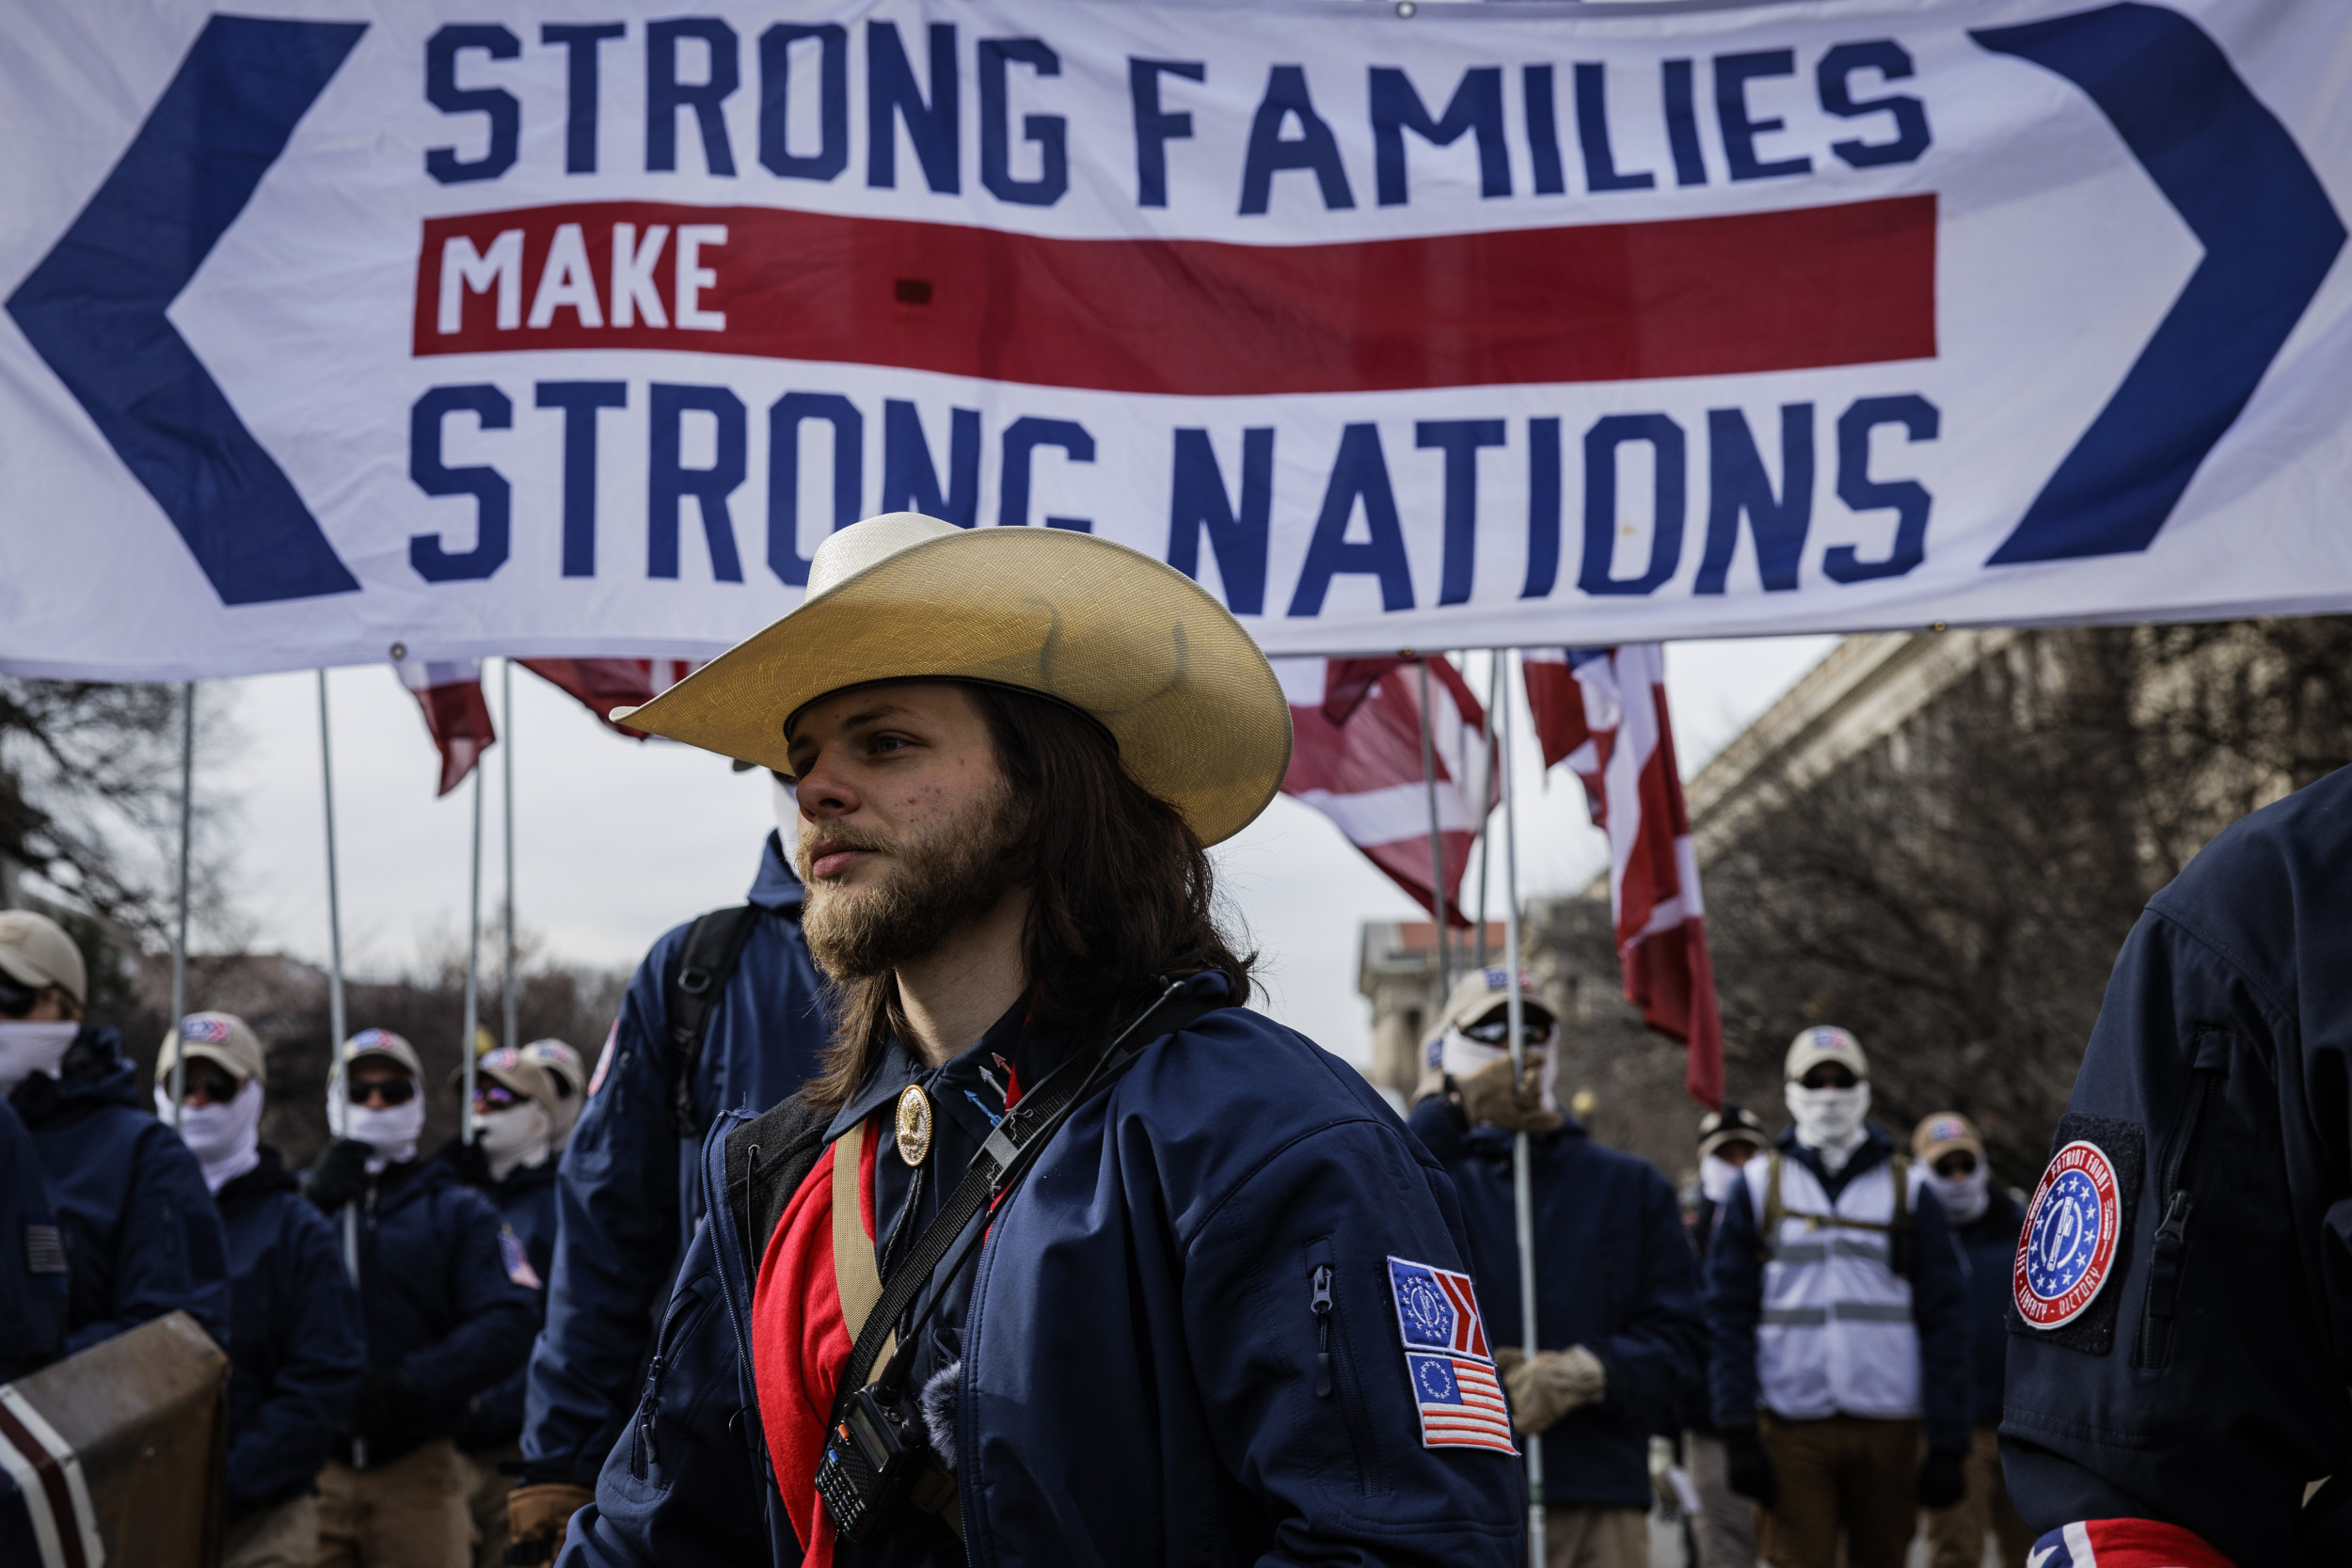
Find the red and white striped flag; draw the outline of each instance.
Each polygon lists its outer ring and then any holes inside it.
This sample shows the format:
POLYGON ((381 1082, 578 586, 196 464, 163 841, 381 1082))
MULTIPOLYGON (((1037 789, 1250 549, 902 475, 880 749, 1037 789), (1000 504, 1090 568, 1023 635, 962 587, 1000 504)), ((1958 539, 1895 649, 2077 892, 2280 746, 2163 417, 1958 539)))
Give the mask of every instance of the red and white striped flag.
POLYGON ((496 734, 480 680, 480 660, 401 660, 393 665, 399 679, 415 696, 442 761, 437 798, 452 792, 476 767, 483 753, 496 741, 496 734))
MULTIPOLYGON (((1429 842, 1430 810, 1422 755, 1421 660, 1286 658, 1273 661, 1291 706, 1295 747, 1282 790, 1328 816, 1369 859, 1423 906, 1434 911, 1429 842)), ((1434 771, 1447 911, 1451 924, 1469 925, 1459 907, 1458 887, 1485 815, 1474 804, 1482 777, 1491 797, 1493 769, 1480 763, 1483 708, 1450 660, 1428 659, 1434 771)))
POLYGON ((647 738, 646 733, 612 721, 609 716, 614 707, 644 705, 702 665, 703 660, 593 657, 585 658, 527 658, 515 661, 568 693, 588 708, 599 721, 619 735, 640 740, 647 738))
POLYGON ((1661 644, 1649 643, 1597 649, 1528 651, 1522 656, 1528 695, 1547 768, 1565 759, 1585 787, 1592 821, 1608 835, 1613 927, 1628 999, 1641 1006, 1645 1024, 1689 1046, 1686 1089, 1709 1108, 1720 1106, 1723 1091, 1722 1026, 1706 936, 1698 870, 1673 743, 1661 644))

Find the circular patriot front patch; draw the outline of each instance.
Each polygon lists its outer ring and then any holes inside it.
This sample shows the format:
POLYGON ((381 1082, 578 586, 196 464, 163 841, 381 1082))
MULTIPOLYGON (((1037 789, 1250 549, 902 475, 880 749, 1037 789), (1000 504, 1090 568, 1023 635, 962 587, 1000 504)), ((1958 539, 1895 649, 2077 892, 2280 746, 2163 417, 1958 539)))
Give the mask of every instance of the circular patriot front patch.
POLYGON ((2113 1165, 2097 1145, 2079 1139, 2059 1148, 2036 1189, 2023 1227, 2013 1268, 2013 1299, 2021 1318, 2035 1329, 2056 1329, 2073 1321, 2090 1307, 2109 1278, 2120 1237, 2122 1206, 2113 1165))

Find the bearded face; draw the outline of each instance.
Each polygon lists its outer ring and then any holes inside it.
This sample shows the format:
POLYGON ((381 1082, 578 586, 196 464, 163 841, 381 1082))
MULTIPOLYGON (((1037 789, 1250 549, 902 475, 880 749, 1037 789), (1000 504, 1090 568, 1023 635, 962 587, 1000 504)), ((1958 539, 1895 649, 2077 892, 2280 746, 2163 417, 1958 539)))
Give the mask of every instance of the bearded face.
POLYGON ((842 983, 882 975, 934 950, 952 931, 980 919, 993 910, 1017 876, 1016 818, 1009 787, 1001 780, 968 796, 958 807, 915 828, 895 832, 834 823, 803 833, 793 856, 806 893, 802 928, 812 957, 832 979, 842 983), (819 878, 813 871, 814 862, 846 849, 866 851, 854 875, 819 878))

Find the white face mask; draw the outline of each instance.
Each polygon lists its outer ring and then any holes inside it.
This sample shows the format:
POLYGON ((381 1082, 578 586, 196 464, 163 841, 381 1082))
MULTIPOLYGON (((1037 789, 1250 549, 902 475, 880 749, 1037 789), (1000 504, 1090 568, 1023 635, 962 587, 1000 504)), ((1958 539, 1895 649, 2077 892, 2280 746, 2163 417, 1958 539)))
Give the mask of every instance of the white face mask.
POLYGON ((0 1096, 11 1092, 25 1079, 37 1071, 56 1077, 64 1055, 82 1027, 75 1021, 32 1022, 0 1021, 0 1096))
POLYGON ((493 1179, 502 1180, 515 1168, 540 1165, 548 1158, 551 1145, 551 1123, 545 1110, 533 1101, 493 1112, 477 1113, 476 1121, 481 1148, 493 1179))
POLYGON ((1785 1101, 1794 1124, 1799 1143, 1836 1157, 1832 1164, 1842 1164, 1843 1160, 1861 1140, 1863 1125, 1870 1105, 1869 1084, 1866 1081, 1848 1088, 1808 1088, 1797 1082, 1786 1085, 1785 1101))
MULTIPOLYGON (((1448 1028, 1441 1037, 1438 1059, 1439 1069, 1458 1081, 1510 1056, 1507 1047, 1472 1040, 1457 1028, 1448 1028)), ((1538 1078, 1542 1107, 1548 1111, 1557 1111, 1556 1077, 1549 1047, 1530 1047, 1531 1053, 1542 1058, 1538 1078)))
POLYGON ((1963 1177, 1948 1178, 1931 1171, 1927 1180, 1955 1225, 1965 1225, 1981 1216, 1989 1206, 1989 1169, 1980 1160, 1974 1171, 1963 1177))
MULTIPOLYGON (((215 1192, 229 1180, 258 1165, 258 1128, 266 1095, 258 1079, 247 1079, 234 1098, 227 1104, 182 1105, 178 1128, 181 1137, 203 1167, 209 1188, 215 1192)), ((172 1111, 167 1076, 153 1090, 158 1117, 169 1125, 172 1111)))
POLYGON ((1714 1154, 1702 1157, 1699 1168, 1699 1182, 1702 1195, 1708 1201, 1720 1205, 1726 1201, 1733 1188, 1740 1180, 1740 1168, 1714 1154))
POLYGON ((342 1135, 373 1146, 377 1157, 368 1162, 369 1173, 377 1173, 389 1164, 403 1163, 414 1158, 426 1114, 421 1094, 399 1106, 377 1108, 357 1105, 347 1106, 342 1135))

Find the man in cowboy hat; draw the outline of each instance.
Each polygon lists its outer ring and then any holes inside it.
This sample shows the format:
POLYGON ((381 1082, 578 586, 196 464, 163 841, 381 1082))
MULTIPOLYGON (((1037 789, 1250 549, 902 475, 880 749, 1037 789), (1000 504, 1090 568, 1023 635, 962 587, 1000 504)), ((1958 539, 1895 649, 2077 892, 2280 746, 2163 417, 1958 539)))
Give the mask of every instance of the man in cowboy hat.
POLYGON ((1250 1561, 1270 1556, 1502 1565, 1518 1557, 1522 1485, 1449 1183, 1358 1073, 1242 1005, 1250 967, 1215 925, 1209 846, 1240 830, 1274 794, 1288 762, 1287 707, 1266 661, 1220 605, 1172 569, 1089 534, 1041 529, 964 530, 903 513, 851 526, 818 548, 803 607, 634 714, 631 724, 784 769, 798 782, 808 941, 837 989, 835 1040, 820 1078, 769 1115, 725 1122, 706 1148, 710 1217, 686 1259, 638 1417, 573 1528, 564 1563, 831 1563, 1250 1561))

